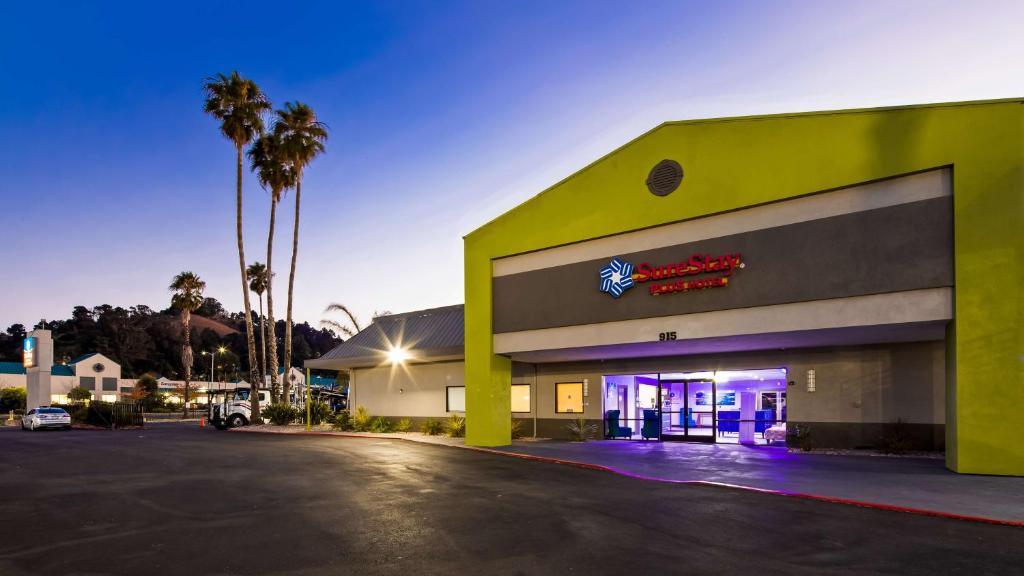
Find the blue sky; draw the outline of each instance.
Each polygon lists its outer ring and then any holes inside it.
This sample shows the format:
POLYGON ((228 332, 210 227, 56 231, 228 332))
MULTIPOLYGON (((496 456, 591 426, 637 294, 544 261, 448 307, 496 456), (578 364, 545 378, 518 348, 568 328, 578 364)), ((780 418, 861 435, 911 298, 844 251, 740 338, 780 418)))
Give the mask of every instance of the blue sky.
MULTIPOLYGON (((309 167, 304 187, 302 230, 295 310, 298 320, 317 321, 328 302, 346 302, 367 320, 374 310, 402 311, 462 302, 462 236, 660 122, 678 119, 1001 97, 1024 96, 1024 43, 1018 39, 1024 3, 1016 2, 406 2, 304 3, 301 8, 261 2, 141 3, 25 2, 0 8, 5 31, 0 37, 0 227, 9 249, 0 284, 0 326, 67 317, 75 304, 166 307, 171 276, 190 269, 208 281, 208 292, 233 310, 242 309, 234 239, 234 151, 201 110, 203 77, 236 69, 260 83, 276 105, 298 98, 314 107, 332 131, 326 154, 309 167)), ((247 174, 245 219, 248 261, 265 260, 268 197, 247 174)), ((293 206, 290 195, 279 211, 276 295, 283 306, 293 206)))

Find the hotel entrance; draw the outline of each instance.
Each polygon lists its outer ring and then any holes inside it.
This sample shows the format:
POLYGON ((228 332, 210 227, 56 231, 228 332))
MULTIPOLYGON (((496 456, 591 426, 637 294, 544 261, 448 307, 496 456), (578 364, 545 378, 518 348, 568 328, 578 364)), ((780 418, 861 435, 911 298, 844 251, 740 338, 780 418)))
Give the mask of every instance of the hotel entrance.
POLYGON ((712 442, 757 445, 784 444, 786 433, 786 368, 620 375, 604 376, 605 438, 614 439, 712 442))

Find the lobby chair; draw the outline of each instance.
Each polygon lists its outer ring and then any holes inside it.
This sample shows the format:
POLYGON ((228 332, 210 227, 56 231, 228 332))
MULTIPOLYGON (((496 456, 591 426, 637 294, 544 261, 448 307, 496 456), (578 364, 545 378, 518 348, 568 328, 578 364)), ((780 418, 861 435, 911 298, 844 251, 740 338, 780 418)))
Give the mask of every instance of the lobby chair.
POLYGON ((657 411, 650 409, 643 409, 643 424, 641 430, 641 435, 644 440, 654 438, 658 438, 660 435, 660 424, 657 411))
POLYGON ((629 438, 632 436, 632 428, 619 425, 620 410, 608 410, 606 414, 607 426, 607 437, 613 439, 620 437, 629 438))

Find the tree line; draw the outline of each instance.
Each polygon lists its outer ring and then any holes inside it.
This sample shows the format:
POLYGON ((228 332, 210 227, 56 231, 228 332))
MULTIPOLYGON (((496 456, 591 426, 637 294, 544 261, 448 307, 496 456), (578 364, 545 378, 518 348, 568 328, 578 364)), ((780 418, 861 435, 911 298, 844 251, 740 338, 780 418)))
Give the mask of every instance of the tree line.
MULTIPOLYGON (((182 380, 182 355, 184 337, 179 311, 171 307, 158 311, 142 304, 126 308, 105 304, 93 307, 75 306, 69 318, 61 320, 41 320, 35 327, 49 330, 53 333, 55 362, 66 363, 86 353, 99 352, 122 366, 122 378, 137 378, 148 373, 182 380)), ((224 325, 233 331, 221 330, 223 337, 211 328, 190 327, 190 339, 196 352, 193 367, 196 377, 204 381, 210 379, 210 357, 200 354, 215 352, 214 369, 215 380, 249 379, 250 368, 247 351, 247 324, 244 313, 228 313, 216 298, 206 297, 192 313, 224 325)), ((319 357, 342 341, 329 330, 316 328, 305 322, 292 325, 292 366, 301 368, 305 360, 319 357)), ((23 324, 12 324, 0 336, 0 361, 21 361, 21 347, 28 330, 23 324)), ((285 320, 274 322, 275 343, 283 348, 286 331, 285 320)), ((254 314, 251 322, 259 326, 263 325, 254 314)), ((264 372, 257 366, 257 372, 264 372)))

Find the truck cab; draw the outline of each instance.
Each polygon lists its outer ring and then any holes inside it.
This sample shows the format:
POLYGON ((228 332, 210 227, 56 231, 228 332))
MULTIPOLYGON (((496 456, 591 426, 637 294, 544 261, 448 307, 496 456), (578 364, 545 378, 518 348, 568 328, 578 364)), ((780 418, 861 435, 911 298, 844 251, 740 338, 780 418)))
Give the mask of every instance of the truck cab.
MULTIPOLYGON (((248 425, 251 420, 251 409, 250 398, 252 391, 248 388, 235 388, 237 389, 215 390, 209 391, 208 414, 209 422, 220 430, 248 425)), ((258 389, 260 406, 269 406, 270 396, 269 390, 258 389)))

